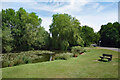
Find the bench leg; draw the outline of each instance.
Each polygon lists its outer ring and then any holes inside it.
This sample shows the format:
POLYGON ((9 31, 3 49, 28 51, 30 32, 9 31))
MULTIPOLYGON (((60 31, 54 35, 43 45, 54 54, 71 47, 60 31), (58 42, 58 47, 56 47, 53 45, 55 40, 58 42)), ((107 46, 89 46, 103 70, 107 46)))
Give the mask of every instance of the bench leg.
POLYGON ((104 58, 100 57, 102 61, 104 58))
POLYGON ((108 61, 111 61, 111 59, 108 59, 108 61))

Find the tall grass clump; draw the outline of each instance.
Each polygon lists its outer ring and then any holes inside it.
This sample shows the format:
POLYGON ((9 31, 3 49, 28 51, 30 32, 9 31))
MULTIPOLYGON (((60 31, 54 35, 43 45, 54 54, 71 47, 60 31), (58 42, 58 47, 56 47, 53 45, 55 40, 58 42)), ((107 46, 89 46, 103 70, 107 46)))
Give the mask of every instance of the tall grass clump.
POLYGON ((2 67, 9 67, 18 65, 22 64, 35 63, 39 62, 48 61, 50 57, 50 54, 54 52, 46 51, 25 51, 27 52, 16 53, 12 53, 2 54, 2 67))
POLYGON ((56 60, 67 60, 71 58, 72 56, 73 58, 73 53, 58 53, 60 54, 56 54, 54 58, 56 60))

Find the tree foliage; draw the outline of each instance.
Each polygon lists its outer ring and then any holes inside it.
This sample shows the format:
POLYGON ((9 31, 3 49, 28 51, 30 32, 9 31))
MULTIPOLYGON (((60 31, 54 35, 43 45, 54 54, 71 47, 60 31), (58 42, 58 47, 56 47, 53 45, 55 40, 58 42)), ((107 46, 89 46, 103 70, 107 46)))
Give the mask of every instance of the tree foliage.
POLYGON ((48 32, 46 31, 45 30, 43 27, 39 27, 37 30, 36 35, 36 39, 33 45, 34 49, 49 49, 49 41, 50 37, 48 32))
POLYGON ((117 22, 112 23, 114 24, 110 23, 106 24, 107 25, 102 25, 100 31, 99 32, 101 36, 100 41, 101 39, 101 46, 105 46, 116 47, 120 47, 120 24, 117 22))
POLYGON ((100 31, 96 33, 94 32, 93 28, 92 28, 88 26, 82 26, 81 28, 80 24, 79 20, 78 20, 70 15, 66 14, 55 14, 51 17, 53 17, 52 23, 49 30, 50 31, 50 35, 41 25, 42 19, 37 16, 35 12, 28 13, 25 9, 21 8, 17 11, 14 10, 10 8, 9 9, 3 10, 0 12, 0 17, 2 19, 2 24, 1 22, 0 27, 2 27, 2 50, 3 52, 18 51, 30 50, 47 49, 55 49, 64 50, 71 49, 72 46, 90 46, 90 44, 97 43, 101 40, 101 45, 103 46, 107 46, 120 47, 120 24, 117 22, 111 23, 105 24, 107 25, 102 25, 100 31), (51 37, 49 36, 52 35, 51 37))
POLYGON ((3 52, 8 52, 5 50, 9 48, 9 51, 13 50, 14 51, 18 51, 29 50, 38 49, 45 48, 44 46, 48 45, 47 44, 47 42, 46 42, 49 37, 49 35, 41 25, 42 19, 37 17, 36 13, 33 12, 31 13, 26 12, 26 10, 22 8, 21 8, 17 11, 14 10, 9 8, 10 9, 2 10, 2 27, 3 33, 2 31, 3 37, 2 35, 3 39, 2 42, 3 48, 3 52), (37 47, 36 49, 36 46, 40 46, 42 47, 37 47), (38 43, 37 45, 35 44, 38 43), (11 42, 12 40, 12 44, 11 42))
POLYGON ((12 49, 13 43, 13 37, 12 37, 10 28, 7 27, 6 26, 2 32, 2 44, 5 44, 3 45, 2 46, 2 51, 5 52, 10 52, 13 48, 12 49))
POLYGON ((83 25, 82 30, 81 36, 84 41, 84 46, 90 46, 90 44, 94 43, 98 43, 97 42, 99 39, 99 34, 95 33, 94 32, 93 28, 92 28, 88 26, 84 26, 83 25))
POLYGON ((77 45, 83 46, 84 41, 82 39, 79 34, 81 31, 81 27, 79 22, 76 18, 71 16, 67 14, 54 14, 53 17, 53 21, 51 25, 50 26, 50 31, 52 35, 52 44, 51 44, 53 48, 54 49, 67 50, 69 47, 77 45))

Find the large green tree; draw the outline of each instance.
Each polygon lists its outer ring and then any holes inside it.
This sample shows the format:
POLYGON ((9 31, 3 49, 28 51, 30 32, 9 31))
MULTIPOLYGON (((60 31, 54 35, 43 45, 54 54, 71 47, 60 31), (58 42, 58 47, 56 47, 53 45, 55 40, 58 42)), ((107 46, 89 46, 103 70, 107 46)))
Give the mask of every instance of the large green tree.
MULTIPOLYGON (((6 42, 11 42, 11 41, 11 40, 10 38, 12 38, 12 41, 14 43, 10 44, 7 44, 5 41, 7 40, 7 36, 6 38, 3 38, 3 40, 3 44, 1 45, 6 45, 12 47, 12 49, 10 50, 17 51, 15 50, 19 51, 28 50, 34 49, 38 49, 45 48, 44 46, 48 45, 47 44, 46 40, 47 41, 49 37, 49 34, 44 30, 46 29, 40 29, 42 28, 41 25, 42 19, 37 16, 36 13, 32 12, 30 13, 26 12, 26 10, 22 8, 21 8, 17 11, 14 10, 9 8, 10 9, 2 10, 2 23, 3 37, 7 34, 7 35, 9 34, 10 36, 9 40, 10 40, 10 41, 8 41, 6 42), (35 48, 37 47, 34 46, 38 46, 38 45, 42 47, 35 48), (36 45, 37 42, 41 43, 37 45, 36 45), (43 37, 45 38, 40 38, 43 37)), ((4 49, 3 51, 5 51, 4 49)))
POLYGON ((37 27, 36 37, 35 41, 33 45, 34 49, 49 49, 49 42, 50 36, 48 32, 46 31, 45 30, 43 27, 39 27, 38 29, 37 27))
POLYGON ((10 28, 7 27, 6 26, 2 32, 2 45, 3 43, 2 47, 2 51, 5 52, 10 52, 13 48, 13 37, 12 37, 10 28))
POLYGON ((116 47, 120 47, 119 44, 120 46, 120 24, 117 22, 113 23, 114 24, 110 23, 109 23, 105 25, 102 25, 100 31, 99 32, 101 36, 101 40, 100 38, 101 42, 101 46, 105 46, 116 47))
POLYGON ((16 17, 17 21, 16 19, 17 22, 15 23, 18 25, 13 28, 13 33, 12 34, 14 35, 15 43, 14 41, 15 45, 15 46, 19 46, 20 47, 15 47, 16 50, 20 50, 18 49, 22 50, 26 50, 33 49, 31 45, 35 42, 37 27, 40 26, 41 20, 42 19, 38 18, 38 17, 34 12, 30 13, 28 13, 24 10, 26 9, 20 8, 16 13, 16 17))
POLYGON ((89 45, 96 42, 94 41, 97 41, 99 37, 98 34, 94 33, 94 32, 93 28, 92 28, 88 26, 83 26, 82 29, 81 37, 83 38, 84 42, 84 46, 91 46, 89 45))
POLYGON ((93 39, 94 43, 99 44, 100 36, 99 32, 95 32, 94 35, 94 39, 93 37, 94 41, 93 39))
POLYGON ((53 48, 54 49, 66 50, 72 46, 76 46, 77 45, 83 46, 84 41, 82 39, 79 34, 81 30, 81 27, 79 22, 76 18, 71 16, 67 14, 54 14, 53 16, 53 20, 51 21, 53 21, 51 25, 50 26, 50 32, 52 35, 52 40, 51 38, 52 44, 51 44, 53 48))

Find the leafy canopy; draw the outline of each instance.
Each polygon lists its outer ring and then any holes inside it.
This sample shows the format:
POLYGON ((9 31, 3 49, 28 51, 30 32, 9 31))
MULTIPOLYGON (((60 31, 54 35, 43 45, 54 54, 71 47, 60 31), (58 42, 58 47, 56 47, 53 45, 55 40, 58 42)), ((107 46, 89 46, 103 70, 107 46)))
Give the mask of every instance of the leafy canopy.
POLYGON ((52 35, 52 44, 50 44, 54 47, 52 48, 55 49, 67 50, 69 47, 77 45, 83 46, 84 41, 82 39, 79 34, 81 30, 80 22, 74 17, 71 16, 67 14, 54 14, 53 16, 53 20, 51 21, 53 21, 51 25, 50 26, 50 32, 52 35))

